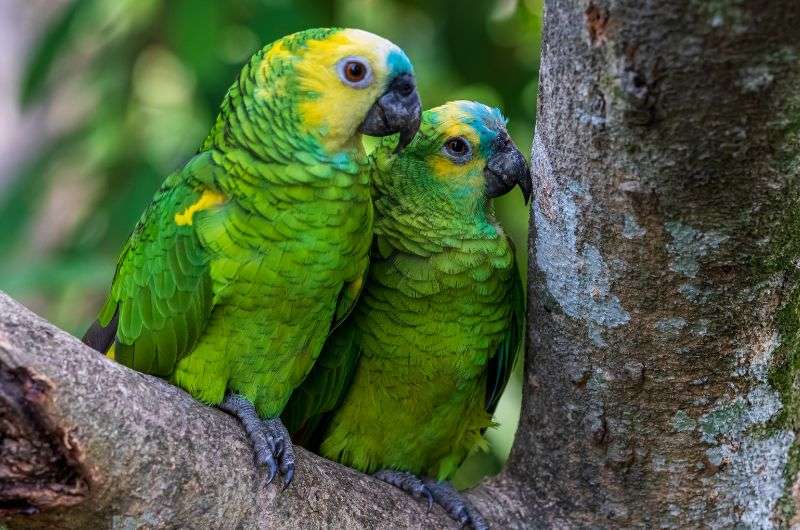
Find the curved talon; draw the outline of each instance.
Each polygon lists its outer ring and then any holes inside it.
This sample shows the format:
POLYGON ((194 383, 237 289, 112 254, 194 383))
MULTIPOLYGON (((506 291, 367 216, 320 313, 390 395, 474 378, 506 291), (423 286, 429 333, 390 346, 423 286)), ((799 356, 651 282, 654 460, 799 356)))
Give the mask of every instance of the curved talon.
POLYGON ((265 463, 268 467, 268 472, 267 479, 264 484, 267 486, 272 483, 272 482, 277 475, 278 471, 278 467, 274 457, 271 454, 269 458, 265 463))
POLYGON ((290 485, 293 479, 295 470, 294 456, 293 451, 286 451, 283 455, 280 471, 283 476, 284 484, 283 490, 286 490, 290 485))
POLYGON ((294 468, 293 466, 288 468, 284 473, 283 471, 284 485, 282 491, 285 491, 290 485, 293 479, 294 473, 294 468))
POLYGON ((292 446, 288 446, 287 450, 284 451, 281 456, 281 464, 280 471, 283 476, 284 484, 283 490, 285 491, 291 484, 294 476, 295 468, 294 454, 292 446))

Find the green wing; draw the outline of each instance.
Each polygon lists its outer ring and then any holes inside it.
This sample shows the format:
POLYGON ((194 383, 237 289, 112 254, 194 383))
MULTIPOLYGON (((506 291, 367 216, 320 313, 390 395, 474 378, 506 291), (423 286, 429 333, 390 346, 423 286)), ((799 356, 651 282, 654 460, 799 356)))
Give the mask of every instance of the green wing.
POLYGON ((338 408, 344 398, 349 387, 361 352, 357 328, 351 320, 337 329, 327 340, 318 359, 307 378, 293 393, 282 414, 282 419, 295 442, 310 449, 315 449, 321 440, 328 414, 338 408))
POLYGON ((207 323, 214 303, 210 270, 210 253, 200 242, 192 218, 203 214, 201 198, 204 191, 213 191, 213 174, 216 168, 209 153, 201 153, 193 158, 183 169, 167 178, 142 216, 121 253, 109 296, 97 320, 84 337, 84 342, 105 353, 114 342, 114 359, 138 371, 169 378, 181 357, 192 350, 207 323), (179 224, 175 215, 185 213, 179 224))
POLYGON ((489 360, 488 369, 486 395, 486 409, 490 414, 494 412, 512 372, 516 358, 522 344, 525 331, 525 296, 522 283, 515 259, 514 258, 511 290, 510 291, 510 302, 512 306, 511 325, 500 343, 494 356, 489 360))

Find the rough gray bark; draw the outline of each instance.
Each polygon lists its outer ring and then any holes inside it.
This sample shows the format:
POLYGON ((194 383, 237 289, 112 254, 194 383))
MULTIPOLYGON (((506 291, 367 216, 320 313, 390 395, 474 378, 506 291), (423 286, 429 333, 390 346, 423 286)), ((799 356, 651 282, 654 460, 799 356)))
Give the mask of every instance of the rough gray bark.
POLYGON ((546 5, 537 125, 532 153, 535 197, 530 248, 530 338, 524 411, 507 475, 532 486, 521 504, 532 508, 526 515, 545 525, 580 527, 766 527, 788 525, 794 510, 792 491, 797 470, 795 387, 797 266, 798 130, 800 123, 800 3, 762 0, 549 0, 546 5))

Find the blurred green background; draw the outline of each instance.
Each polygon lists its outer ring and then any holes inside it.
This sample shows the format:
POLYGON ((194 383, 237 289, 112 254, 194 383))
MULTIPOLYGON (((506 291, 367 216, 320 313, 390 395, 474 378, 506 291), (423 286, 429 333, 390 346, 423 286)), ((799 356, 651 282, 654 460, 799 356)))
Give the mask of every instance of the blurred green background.
MULTIPOLYGON (((345 26, 365 29, 385 36, 404 48, 414 63, 425 108, 455 99, 473 99, 500 107, 509 118, 509 130, 523 152, 529 152, 535 116, 542 0, 441 1, 343 0, 303 1, 275 0, 95 0, 50 1, 2 0, 0 15, 13 58, 0 63, 0 140, 5 140, 0 163, 0 288, 64 329, 79 336, 94 317, 113 274, 116 254, 163 177, 181 165, 196 149, 209 130, 221 100, 243 62, 260 46, 290 32, 314 26, 345 26)), ((496 414, 500 428, 488 433, 492 450, 471 455, 455 481, 462 487, 499 470, 511 447, 520 409, 520 363, 496 414)), ((518 190, 498 202, 498 214, 517 244, 523 271, 526 264, 527 213, 518 190)))

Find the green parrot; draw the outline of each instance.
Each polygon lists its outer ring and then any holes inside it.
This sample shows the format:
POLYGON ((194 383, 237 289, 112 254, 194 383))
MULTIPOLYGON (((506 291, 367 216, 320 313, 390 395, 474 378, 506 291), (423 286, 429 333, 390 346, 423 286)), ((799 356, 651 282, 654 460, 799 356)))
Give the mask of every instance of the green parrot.
POLYGON ((225 96, 218 119, 198 152, 184 167, 166 178, 121 251, 108 298, 83 342, 130 368, 167 379, 206 404, 216 405, 240 419, 252 443, 258 464, 267 466, 269 482, 280 472, 287 486, 294 475, 294 456, 290 438, 279 417, 289 397, 311 369, 332 327, 350 311, 364 281, 372 232, 370 166, 361 142, 361 133, 377 136, 399 133, 404 148, 419 127, 421 110, 411 63, 402 50, 388 41, 365 31, 349 29, 311 29, 281 38, 253 55, 225 96))
POLYGON ((360 298, 350 317, 332 334, 311 374, 294 393, 283 414, 286 424, 298 441, 326 457, 362 471, 443 506, 454 519, 484 529, 485 521, 445 480, 451 477, 471 450, 484 443, 481 434, 492 425, 492 415, 510 375, 524 332, 524 295, 512 244, 495 218, 492 200, 519 185, 527 203, 532 189, 526 162, 506 131, 505 120, 499 111, 475 102, 457 101, 424 112, 418 135, 400 155, 394 152, 388 138, 374 152, 376 170, 373 180, 375 220, 370 269, 360 298))

